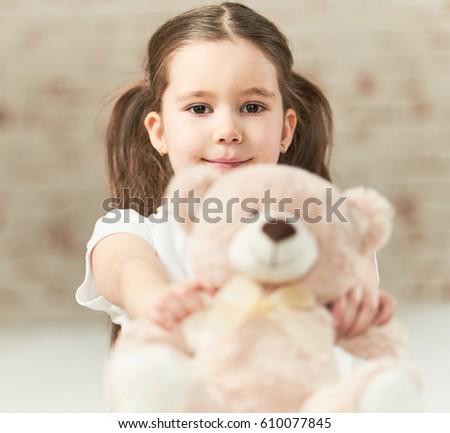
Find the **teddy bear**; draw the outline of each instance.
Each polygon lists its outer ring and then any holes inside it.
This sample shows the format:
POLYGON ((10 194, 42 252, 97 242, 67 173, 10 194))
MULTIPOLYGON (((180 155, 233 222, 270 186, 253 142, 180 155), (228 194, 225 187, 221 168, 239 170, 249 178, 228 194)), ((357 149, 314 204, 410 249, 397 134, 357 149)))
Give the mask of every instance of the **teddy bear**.
POLYGON ((358 187, 342 191, 334 184, 305 170, 288 166, 260 164, 241 168, 223 174, 205 165, 185 170, 174 177, 167 188, 165 205, 172 223, 187 236, 186 256, 190 275, 202 278, 204 283, 220 288, 207 307, 188 316, 170 331, 144 321, 131 322, 124 329, 112 350, 107 369, 108 391, 113 410, 123 412, 390 412, 420 411, 420 381, 418 373, 400 358, 406 343, 406 329, 394 318, 384 325, 371 327, 362 334, 350 338, 337 338, 329 306, 353 287, 364 284, 377 291, 373 282, 364 280, 363 262, 386 244, 391 236, 393 209, 386 199, 373 189, 358 187), (340 377, 336 360, 336 346, 366 361, 346 377, 340 377))

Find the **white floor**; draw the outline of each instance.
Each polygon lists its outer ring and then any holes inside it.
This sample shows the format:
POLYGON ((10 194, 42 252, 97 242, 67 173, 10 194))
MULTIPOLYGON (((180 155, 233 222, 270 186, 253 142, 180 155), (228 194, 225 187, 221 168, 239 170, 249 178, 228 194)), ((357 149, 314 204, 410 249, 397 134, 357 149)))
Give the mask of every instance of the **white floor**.
MULTIPOLYGON (((109 409, 103 393, 102 372, 108 349, 109 332, 104 318, 99 316, 99 320, 83 325, 52 323, 36 326, 6 327, 0 328, 0 412, 105 412, 109 409)), ((450 347, 449 343, 450 325, 450 304, 424 305, 404 305, 399 312, 399 316, 409 329, 411 336, 406 358, 417 365, 423 376, 424 388, 424 411, 429 412, 450 412, 450 347)))

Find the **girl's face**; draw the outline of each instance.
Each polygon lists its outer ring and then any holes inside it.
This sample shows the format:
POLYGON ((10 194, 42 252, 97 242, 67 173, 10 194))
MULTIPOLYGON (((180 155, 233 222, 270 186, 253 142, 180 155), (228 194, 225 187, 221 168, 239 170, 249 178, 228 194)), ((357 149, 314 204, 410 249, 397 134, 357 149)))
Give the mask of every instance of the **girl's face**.
POLYGON ((261 51, 251 44, 242 40, 234 41, 198 42, 185 46, 177 52, 172 59, 169 68, 168 86, 163 96, 161 113, 152 112, 147 115, 145 122, 152 144, 158 151, 167 153, 175 173, 188 166, 206 164, 224 171, 250 164, 263 163, 276 163, 283 148, 290 144, 296 122, 295 112, 291 109, 283 110, 282 99, 278 84, 276 68, 261 51))

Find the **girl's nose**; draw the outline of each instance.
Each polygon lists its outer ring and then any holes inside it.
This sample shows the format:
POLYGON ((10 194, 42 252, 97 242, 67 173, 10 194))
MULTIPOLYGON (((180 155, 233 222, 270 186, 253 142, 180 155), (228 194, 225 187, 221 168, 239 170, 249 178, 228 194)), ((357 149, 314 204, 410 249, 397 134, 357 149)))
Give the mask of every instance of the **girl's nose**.
POLYGON ((242 142, 243 135, 241 130, 235 122, 230 117, 219 123, 213 133, 213 137, 214 143, 221 144, 238 144, 242 142))

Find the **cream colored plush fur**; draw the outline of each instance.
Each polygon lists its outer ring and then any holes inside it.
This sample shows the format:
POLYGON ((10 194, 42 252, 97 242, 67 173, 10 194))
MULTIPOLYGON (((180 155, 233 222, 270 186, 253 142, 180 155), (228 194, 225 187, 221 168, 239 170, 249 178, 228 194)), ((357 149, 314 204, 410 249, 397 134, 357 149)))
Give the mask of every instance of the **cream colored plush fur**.
POLYGON ((210 307, 186 318, 172 333, 144 322, 134 322, 121 335, 112 351, 107 373, 108 389, 114 409, 118 411, 174 412, 302 412, 418 411, 420 392, 416 373, 398 360, 406 341, 405 329, 395 320, 381 327, 373 327, 359 337, 337 340, 328 306, 355 285, 372 284, 363 280, 362 260, 382 248, 390 238, 393 212, 388 202, 374 190, 359 188, 342 191, 330 183, 301 169, 284 166, 260 165, 236 170, 221 176, 207 167, 197 167, 177 175, 169 185, 167 196, 189 197, 189 191, 194 190, 199 202, 169 210, 186 220, 181 226, 189 235, 188 258, 191 273, 220 288, 210 307), (336 344, 368 362, 346 378, 340 379, 333 353, 336 344), (204 215, 208 200, 223 203, 223 211, 204 215), (263 204, 268 191, 275 202, 263 204))

